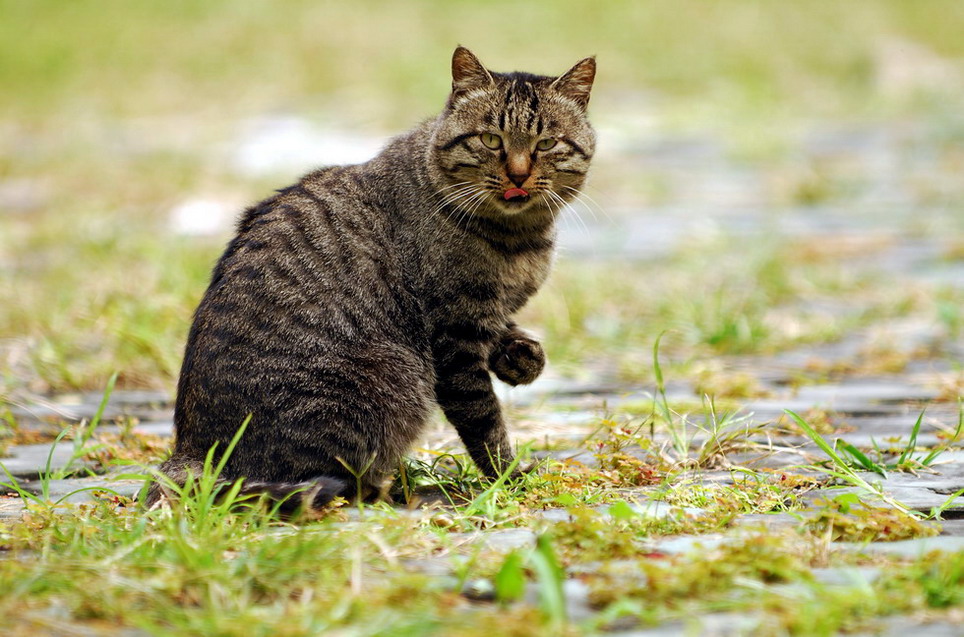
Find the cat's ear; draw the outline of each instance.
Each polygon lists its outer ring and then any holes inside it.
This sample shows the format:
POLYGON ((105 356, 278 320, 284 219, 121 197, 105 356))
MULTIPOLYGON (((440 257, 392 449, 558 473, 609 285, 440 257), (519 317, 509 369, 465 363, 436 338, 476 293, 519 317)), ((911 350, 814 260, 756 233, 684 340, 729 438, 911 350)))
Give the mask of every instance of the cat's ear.
POLYGON ((453 95, 463 94, 474 89, 486 88, 495 84, 491 75, 485 68, 474 54, 465 47, 458 46, 453 53, 452 64, 452 91, 453 95))
POLYGON ((595 56, 584 59, 575 64, 572 68, 553 82, 552 87, 567 97, 577 102, 585 109, 588 104, 596 70, 595 56))

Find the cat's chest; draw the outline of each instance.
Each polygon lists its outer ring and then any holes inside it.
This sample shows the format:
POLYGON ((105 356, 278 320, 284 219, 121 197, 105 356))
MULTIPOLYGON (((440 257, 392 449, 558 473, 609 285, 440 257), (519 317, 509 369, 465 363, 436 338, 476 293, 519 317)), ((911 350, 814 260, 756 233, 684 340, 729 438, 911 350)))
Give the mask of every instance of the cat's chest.
POLYGON ((548 275, 551 262, 551 252, 547 250, 538 252, 529 252, 510 259, 504 259, 496 267, 498 272, 497 276, 503 287, 503 300, 509 313, 513 313, 522 307, 525 303, 541 286, 545 281, 548 275))
POLYGON ((481 289, 486 291, 487 310, 495 315, 509 315, 518 311, 546 280, 551 265, 552 253, 550 248, 535 250, 524 250, 509 254, 480 243, 466 245, 461 249, 450 253, 447 266, 450 284, 457 289, 481 289))

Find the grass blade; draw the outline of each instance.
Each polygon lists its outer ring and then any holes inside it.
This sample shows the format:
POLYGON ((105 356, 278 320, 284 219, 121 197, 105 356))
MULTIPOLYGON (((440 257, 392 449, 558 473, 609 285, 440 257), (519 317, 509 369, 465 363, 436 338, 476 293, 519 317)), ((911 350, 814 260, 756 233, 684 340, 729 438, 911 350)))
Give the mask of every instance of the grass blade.
POLYGON ((885 478, 887 477, 884 469, 878 464, 870 460, 866 455, 853 445, 839 438, 836 444, 842 448, 856 460, 862 467, 868 471, 876 473, 885 478))
POLYGON ((785 412, 836 465, 836 470, 823 470, 824 472, 852 485, 862 489, 880 498, 889 505, 908 515, 919 515, 919 513, 911 510, 906 506, 893 498, 883 493, 881 489, 876 488, 858 475, 821 435, 796 413, 791 410, 785 410, 785 412))
POLYGON ((922 411, 916 421, 911 433, 908 443, 897 461, 898 466, 903 465, 912 455, 916 448, 916 441, 922 424, 922 420, 924 415, 924 411, 922 411))
POLYGON ((563 590, 564 573, 554 554, 549 536, 543 534, 538 536, 536 549, 532 554, 531 559, 539 581, 539 592, 542 608, 546 615, 552 629, 556 634, 567 621, 567 615, 566 602, 563 590))

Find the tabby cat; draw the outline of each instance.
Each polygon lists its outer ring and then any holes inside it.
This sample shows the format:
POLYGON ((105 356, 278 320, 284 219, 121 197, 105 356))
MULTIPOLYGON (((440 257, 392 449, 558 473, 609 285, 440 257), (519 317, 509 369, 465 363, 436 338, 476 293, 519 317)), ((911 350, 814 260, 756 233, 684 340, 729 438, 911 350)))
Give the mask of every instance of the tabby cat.
MULTIPOLYGON (((377 492, 422 430, 437 403, 454 426, 475 463, 486 475, 497 476, 514 460, 491 375, 511 385, 532 383, 545 367, 543 348, 515 324, 513 316, 546 280, 552 258, 555 216, 582 186, 594 151, 595 135, 585 115, 596 68, 594 58, 585 58, 560 77, 488 71, 468 49, 458 46, 452 58, 453 89, 441 114, 389 142, 379 155, 365 164, 323 168, 248 210, 215 269, 190 331, 177 391, 174 453, 160 468, 177 484, 197 475, 212 444, 222 451, 250 413, 251 421, 226 464, 223 479, 243 478, 245 492, 266 494, 295 506, 322 507, 336 495, 368 497, 377 492)), ((147 500, 155 503, 167 490, 155 482, 147 500)))

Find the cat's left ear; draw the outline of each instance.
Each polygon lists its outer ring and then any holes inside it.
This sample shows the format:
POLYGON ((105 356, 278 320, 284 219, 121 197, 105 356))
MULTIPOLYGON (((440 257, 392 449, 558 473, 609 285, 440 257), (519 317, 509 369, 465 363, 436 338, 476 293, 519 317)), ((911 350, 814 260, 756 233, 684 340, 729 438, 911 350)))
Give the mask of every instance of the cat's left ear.
POLYGON ((552 87, 567 97, 577 102, 585 109, 588 104, 596 70, 595 56, 584 59, 575 64, 572 68, 553 82, 552 87))

